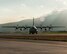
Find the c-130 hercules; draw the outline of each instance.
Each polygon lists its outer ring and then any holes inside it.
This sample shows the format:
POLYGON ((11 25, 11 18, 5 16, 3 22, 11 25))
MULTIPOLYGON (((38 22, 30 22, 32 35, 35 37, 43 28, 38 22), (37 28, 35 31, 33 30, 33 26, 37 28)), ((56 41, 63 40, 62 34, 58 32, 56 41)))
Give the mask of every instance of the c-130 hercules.
POLYGON ((15 30, 20 29, 21 32, 23 27, 23 29, 29 29, 29 34, 37 34, 38 32, 38 28, 40 28, 42 30, 44 28, 46 32, 48 28, 48 32, 49 31, 53 28, 63 28, 65 26, 51 26, 53 25, 47 26, 35 26, 34 21, 34 17, 33 20, 33 25, 31 26, 17 26, 19 25, 15 26, 1 26, 4 28, 13 28, 17 29, 15 30))

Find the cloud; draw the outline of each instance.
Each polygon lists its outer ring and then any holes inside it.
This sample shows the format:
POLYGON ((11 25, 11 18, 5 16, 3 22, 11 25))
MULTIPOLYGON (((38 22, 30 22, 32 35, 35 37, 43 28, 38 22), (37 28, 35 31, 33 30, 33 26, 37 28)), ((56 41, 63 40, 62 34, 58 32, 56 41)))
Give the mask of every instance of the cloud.
POLYGON ((63 1, 63 4, 67 6, 67 2, 65 1, 63 1))
POLYGON ((43 15, 47 15, 49 13, 53 10, 60 10, 65 8, 67 8, 66 5, 67 7, 67 3, 66 0, 50 0, 52 1, 48 0, 30 0, 32 1, 22 0, 21 1, 17 0, 18 1, 14 0, 16 1, 12 0, 8 2, 6 0, 6 5, 3 1, 2 5, 0 1, 0 22, 8 22, 9 20, 9 22, 22 20, 23 19, 35 17, 39 17, 43 15), (27 17, 25 18, 20 18, 22 17, 27 17), (14 2, 13 3, 13 1, 14 1, 14 2), (2 18, 3 18, 3 19, 2 20, 2 18))
POLYGON ((44 5, 40 5, 40 8, 44 8, 44 5))
POLYGON ((64 5, 67 5, 67 1, 65 0, 57 0, 55 1, 59 2, 64 5))
POLYGON ((25 4, 21 4, 21 7, 27 7, 27 5, 25 4))

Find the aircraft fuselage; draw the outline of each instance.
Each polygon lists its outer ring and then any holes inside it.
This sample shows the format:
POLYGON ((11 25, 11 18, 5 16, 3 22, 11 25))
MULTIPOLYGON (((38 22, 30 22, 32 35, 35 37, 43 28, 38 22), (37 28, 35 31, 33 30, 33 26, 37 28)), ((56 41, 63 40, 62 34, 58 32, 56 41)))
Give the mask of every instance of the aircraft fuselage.
POLYGON ((34 26, 29 29, 29 34, 37 34, 38 32, 37 28, 34 26))

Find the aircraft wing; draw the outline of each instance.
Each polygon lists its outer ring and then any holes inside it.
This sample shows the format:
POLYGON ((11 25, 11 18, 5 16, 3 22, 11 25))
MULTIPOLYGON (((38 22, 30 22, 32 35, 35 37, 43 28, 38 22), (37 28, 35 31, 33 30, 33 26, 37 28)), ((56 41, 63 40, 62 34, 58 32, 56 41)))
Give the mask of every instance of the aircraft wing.
POLYGON ((64 26, 35 26, 38 28, 64 28, 64 26))
POLYGON ((1 26, 4 28, 30 28, 32 26, 1 26))
MULTIPOLYGON (((4 28, 31 28, 33 26, 1 26, 4 28)), ((36 28, 64 28, 64 26, 36 26, 36 28)))
POLYGON ((31 28, 31 26, 18 26, 18 28, 31 28))
POLYGON ((36 28, 48 28, 45 26, 36 26, 36 28))
POLYGON ((52 28, 64 28, 64 26, 47 26, 47 28, 51 27, 52 28))

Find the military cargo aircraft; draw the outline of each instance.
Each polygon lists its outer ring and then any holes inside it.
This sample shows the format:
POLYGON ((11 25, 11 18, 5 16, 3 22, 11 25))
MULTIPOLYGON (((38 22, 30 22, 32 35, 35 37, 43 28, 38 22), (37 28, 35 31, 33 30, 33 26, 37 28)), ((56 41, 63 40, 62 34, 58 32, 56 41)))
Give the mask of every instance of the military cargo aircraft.
POLYGON ((44 28, 46 32, 48 28, 48 32, 49 31, 54 28, 64 28, 64 26, 51 26, 53 25, 47 26, 35 26, 34 21, 34 17, 33 19, 33 25, 31 26, 17 26, 19 25, 15 26, 1 26, 4 28, 13 28, 17 29, 15 30, 20 29, 21 32, 23 27, 24 31, 25 29, 29 29, 29 34, 37 34, 38 32, 38 28, 42 30, 44 28))

